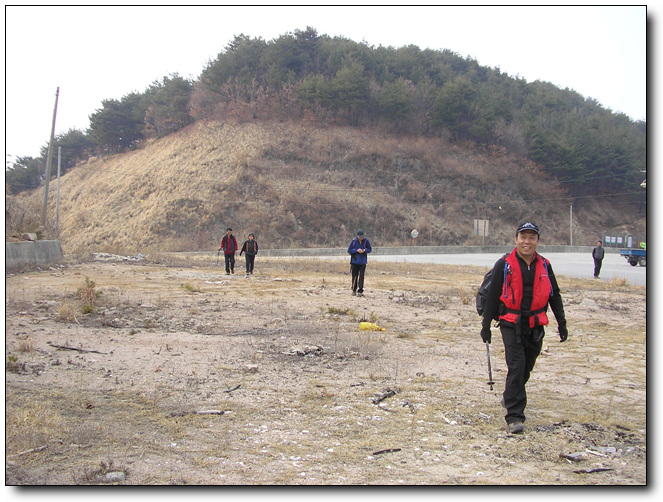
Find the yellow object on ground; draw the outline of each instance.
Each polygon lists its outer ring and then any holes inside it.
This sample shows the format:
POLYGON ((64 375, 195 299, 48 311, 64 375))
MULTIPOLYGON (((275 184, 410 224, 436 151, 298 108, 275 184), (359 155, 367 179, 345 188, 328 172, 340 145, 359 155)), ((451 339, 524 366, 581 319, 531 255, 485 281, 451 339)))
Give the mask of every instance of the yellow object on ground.
POLYGON ((373 323, 365 322, 360 322, 360 326, 359 329, 363 330, 384 331, 385 329, 380 327, 377 325, 373 323))

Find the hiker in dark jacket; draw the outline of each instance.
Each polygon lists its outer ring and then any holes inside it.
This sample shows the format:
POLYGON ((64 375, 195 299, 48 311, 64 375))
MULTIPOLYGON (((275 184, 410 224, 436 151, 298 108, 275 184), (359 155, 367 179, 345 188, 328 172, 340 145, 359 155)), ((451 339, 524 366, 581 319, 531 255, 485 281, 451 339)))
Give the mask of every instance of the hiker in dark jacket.
POLYGON ((246 275, 253 274, 255 257, 258 252, 258 243, 254 240, 255 238, 254 234, 249 234, 248 239, 244 243, 240 252, 240 257, 244 252, 246 261, 246 275))
POLYGON ((364 278, 367 261, 367 254, 372 251, 372 247, 363 230, 358 230, 356 239, 353 239, 348 248, 348 252, 351 256, 352 296, 356 295, 363 296, 364 286, 364 278))
POLYGON ((602 246, 602 241, 599 240, 596 247, 592 250, 592 255, 594 262, 594 278, 598 279, 599 277, 605 250, 602 246))
POLYGON ((234 235, 232 235, 232 229, 227 227, 226 233, 222 239, 221 244, 219 250, 223 250, 224 254, 226 275, 233 273, 234 275, 235 255, 238 249, 237 241, 234 235))
POLYGON ((493 278, 487 292, 486 304, 482 324, 481 337, 486 344, 491 342, 491 319, 499 317, 499 325, 505 349, 505 358, 508 369, 502 403, 506 410, 507 432, 516 434, 524 432, 525 410, 527 402, 526 385, 541 349, 545 333, 544 328, 548 323, 547 308, 551 307, 556 319, 561 343, 567 340, 568 334, 563 304, 558 285, 550 262, 536 252, 539 240, 539 227, 528 221, 518 227, 515 240, 516 248, 508 255, 499 259, 493 269, 493 278))

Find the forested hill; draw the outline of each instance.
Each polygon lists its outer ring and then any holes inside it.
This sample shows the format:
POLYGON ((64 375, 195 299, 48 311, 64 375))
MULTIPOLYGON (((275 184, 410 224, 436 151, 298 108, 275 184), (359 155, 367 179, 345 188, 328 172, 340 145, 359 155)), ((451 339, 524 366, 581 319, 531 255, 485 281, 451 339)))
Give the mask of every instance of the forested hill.
MULTIPOLYGON (((369 45, 344 38, 319 34, 309 26, 269 41, 238 34, 203 70, 194 82, 173 74, 156 80, 143 93, 133 92, 118 100, 104 100, 100 109, 91 112, 88 131, 71 130, 58 136, 54 145, 63 147, 62 171, 90 157, 142 148, 149 139, 164 137, 198 120, 282 121, 372 128, 392 133, 480 145, 540 164, 546 174, 564 183, 570 195, 622 194, 630 200, 644 202, 640 184, 646 176, 646 122, 634 122, 622 114, 616 114, 570 89, 562 89, 543 81, 527 82, 447 50, 422 50, 413 45, 398 48, 369 45)), ((11 193, 38 187, 45 168, 46 144, 40 159, 20 158, 5 174, 11 193)))
MULTIPOLYGON (((323 225, 321 207, 343 216, 342 227, 348 230, 372 214, 382 222, 382 244, 401 243, 402 233, 414 225, 427 228, 431 244, 460 244, 472 238, 464 231, 473 218, 487 217, 508 227, 529 214, 556 222, 550 236, 558 243, 568 243, 568 206, 593 212, 592 221, 579 222, 590 243, 606 229, 636 225, 645 229, 646 193, 641 184, 646 177, 646 122, 636 122, 570 90, 539 81, 527 82, 448 51, 422 50, 413 45, 397 48, 372 45, 320 34, 308 26, 269 41, 238 34, 193 82, 174 74, 157 79, 143 92, 133 92, 118 100, 110 98, 91 114, 87 131, 71 130, 56 137, 53 147, 62 147, 62 169, 82 184, 96 178, 80 175, 92 167, 109 166, 136 180, 121 197, 131 203, 156 170, 144 172, 144 166, 184 137, 201 152, 220 147, 190 136, 223 127, 224 133, 208 140, 223 145, 223 157, 208 156, 198 164, 189 164, 181 154, 190 147, 174 146, 167 160, 170 198, 189 210, 171 209, 169 221, 151 226, 146 232, 174 238, 172 247, 182 247, 181 236, 192 246, 191 231, 208 246, 206 235, 241 213, 250 227, 245 199, 261 202, 279 221, 277 226, 264 220, 271 241, 281 246, 337 244, 338 228, 323 225), (186 203, 179 191, 187 189, 185 174, 204 177, 222 164, 225 178, 214 178, 200 188, 211 200, 192 195, 186 203), (333 197, 333 189, 374 205, 371 211, 352 215, 352 201, 333 197), (201 205, 215 208, 206 214, 196 212, 197 224, 176 219, 201 205), (310 193, 295 182, 314 182, 316 190, 310 193), (542 196, 546 203, 528 207, 542 196), (224 164, 231 158, 238 158, 233 167, 224 164)), ((5 172, 7 194, 33 191, 42 185, 47 145, 40 158, 22 157, 5 172)), ((141 211, 132 210, 124 216, 138 217, 141 211)), ((79 186, 80 194, 91 188, 79 186)))

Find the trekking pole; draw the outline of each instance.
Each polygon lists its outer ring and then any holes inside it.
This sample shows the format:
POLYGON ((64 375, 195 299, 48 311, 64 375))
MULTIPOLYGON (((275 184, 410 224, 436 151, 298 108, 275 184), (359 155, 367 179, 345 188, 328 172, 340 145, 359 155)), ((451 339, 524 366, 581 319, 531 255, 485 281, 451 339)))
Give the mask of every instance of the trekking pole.
POLYGON ((493 385, 496 383, 493 381, 492 372, 490 358, 489 342, 486 342, 487 357, 488 365, 489 380, 488 384, 490 385, 490 390, 492 391, 493 389, 493 385))
POLYGON ((218 249, 217 254, 216 266, 218 266, 219 262, 220 250, 219 251, 218 249))

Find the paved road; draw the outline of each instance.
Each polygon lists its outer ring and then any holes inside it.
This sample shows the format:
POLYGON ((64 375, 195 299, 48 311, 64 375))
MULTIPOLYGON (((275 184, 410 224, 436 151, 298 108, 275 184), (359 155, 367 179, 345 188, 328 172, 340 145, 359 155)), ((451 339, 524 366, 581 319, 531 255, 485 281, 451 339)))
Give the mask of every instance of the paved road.
MULTIPOLYGON (((369 261, 380 261, 426 263, 472 265, 491 267, 500 256, 499 254, 471 254, 432 254, 387 256, 373 255, 369 257, 369 261)), ((593 275, 593 261, 590 254, 585 253, 545 253, 544 256, 550 260, 556 276, 566 275, 572 277, 592 279, 593 275)), ((609 281, 613 278, 624 278, 632 285, 641 285, 646 286, 646 267, 632 266, 620 255, 606 252, 600 275, 600 280, 609 281)))

